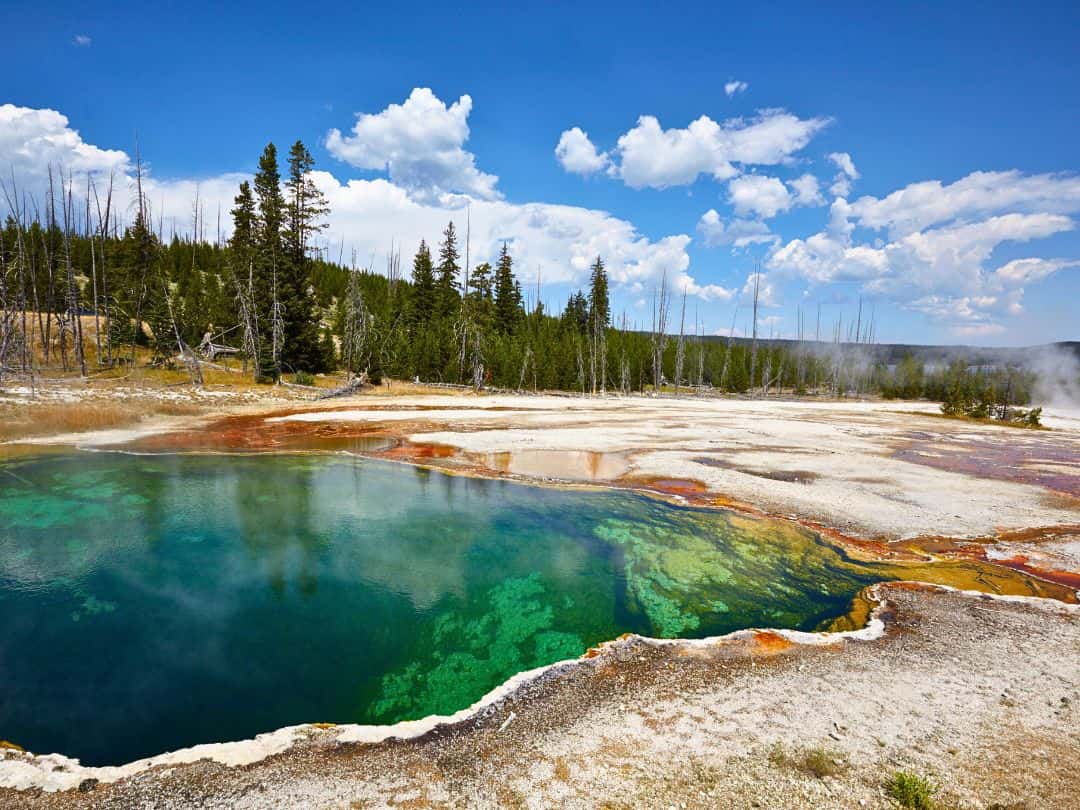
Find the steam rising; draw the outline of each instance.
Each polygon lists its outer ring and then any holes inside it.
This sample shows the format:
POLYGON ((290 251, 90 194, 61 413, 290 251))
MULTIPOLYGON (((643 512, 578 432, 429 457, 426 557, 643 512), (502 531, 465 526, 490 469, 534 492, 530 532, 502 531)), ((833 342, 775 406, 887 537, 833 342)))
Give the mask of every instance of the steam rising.
POLYGON ((1037 375, 1033 398, 1036 403, 1061 409, 1080 410, 1080 357, 1076 349, 1060 345, 1051 345, 1034 349, 1031 357, 1025 360, 1025 365, 1037 375))

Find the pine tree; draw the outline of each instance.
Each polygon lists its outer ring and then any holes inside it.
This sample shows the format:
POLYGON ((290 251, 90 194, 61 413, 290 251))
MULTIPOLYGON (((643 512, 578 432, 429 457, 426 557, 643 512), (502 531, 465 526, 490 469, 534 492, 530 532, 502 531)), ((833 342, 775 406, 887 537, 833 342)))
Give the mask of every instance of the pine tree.
POLYGON ((580 290, 570 295, 563 316, 564 323, 579 334, 584 335, 588 334, 590 318, 588 301, 580 290))
POLYGON ((255 266, 254 307, 259 324, 257 360, 257 378, 263 381, 277 381, 281 372, 281 354, 284 331, 281 292, 284 258, 281 232, 284 212, 284 199, 281 191, 276 149, 273 143, 268 143, 260 158, 254 184, 258 205, 255 234, 256 258, 255 266))
POLYGON ((283 337, 281 359, 283 367, 297 371, 325 371, 325 355, 319 344, 319 321, 315 309, 315 302, 310 288, 309 257, 310 238, 326 227, 322 220, 330 210, 324 196, 310 178, 315 163, 308 149, 298 139, 291 148, 289 155, 289 175, 286 181, 287 200, 283 236, 286 261, 279 276, 278 294, 282 309, 283 337))
POLYGON ((470 277, 470 283, 471 295, 478 300, 491 302, 493 295, 493 289, 492 268, 490 264, 486 262, 477 266, 473 271, 470 277))
POLYGON ((431 322, 435 311, 436 295, 434 272, 430 250, 422 239, 414 259, 412 277, 413 288, 410 304, 409 318, 411 330, 414 335, 428 326, 431 322))
POLYGON ((443 240, 439 252, 439 263, 437 269, 437 289, 436 302, 437 314, 440 319, 448 318, 454 313, 459 301, 458 289, 459 285, 458 278, 460 270, 458 262, 459 257, 456 240, 456 233, 452 220, 443 233, 443 240))
POLYGON ((589 322, 605 330, 610 324, 610 314, 608 284, 608 278, 601 258, 598 256, 591 269, 590 282, 590 288, 588 300, 589 310, 589 322))
POLYGON ((231 211, 233 222, 233 232, 230 242, 230 255, 229 268, 236 293, 241 332, 241 349, 246 360, 249 355, 256 364, 256 377, 260 377, 259 370, 260 335, 261 327, 256 301, 265 301, 270 299, 269 290, 265 288, 265 276, 257 270, 257 223, 254 199, 249 182, 243 181, 234 200, 235 207, 231 211))
POLYGON ((494 285, 494 325, 496 330, 505 334, 513 334, 519 322, 521 313, 521 292, 513 273, 512 262, 506 243, 504 243, 496 266, 494 285))
POLYGON ((144 210, 140 207, 131 226, 126 231, 120 248, 118 278, 123 280, 116 303, 116 310, 124 317, 116 319, 115 325, 119 330, 113 341, 117 343, 130 337, 136 344, 146 337, 142 324, 147 324, 152 334, 151 343, 154 348, 154 360, 160 360, 170 356, 175 340, 171 334, 163 284, 167 283, 161 264, 161 246, 145 219, 144 210))

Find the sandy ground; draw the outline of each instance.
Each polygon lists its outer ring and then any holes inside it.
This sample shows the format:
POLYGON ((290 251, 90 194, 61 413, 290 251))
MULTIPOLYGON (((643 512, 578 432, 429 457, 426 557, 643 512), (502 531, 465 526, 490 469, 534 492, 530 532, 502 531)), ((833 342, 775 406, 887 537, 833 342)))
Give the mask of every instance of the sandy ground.
MULTIPOLYGON (((895 769, 909 769, 936 781, 940 807, 1072 807, 1080 793, 1080 723, 1080 611, 1045 599, 1001 599, 883 585, 885 634, 800 638, 784 633, 744 633, 723 640, 661 644, 634 637, 607 645, 600 655, 553 668, 523 684, 512 684, 470 715, 408 727, 409 739, 372 741, 407 730, 303 727, 278 731, 255 742, 183 752, 120 771, 81 769, 70 760, 8 752, 0 764, 0 807, 71 807, 890 807, 882 783, 895 769), (832 776, 814 775, 804 761, 810 751, 834 765, 832 776)), ((255 401, 245 394, 192 417, 149 418, 136 426, 42 438, 41 442, 103 447, 151 438, 192 425, 247 448, 277 447, 282 436, 388 435, 403 443, 387 456, 461 470, 540 481, 594 482, 647 488, 787 517, 851 537, 897 542, 910 538, 980 538, 982 556, 1080 576, 1080 418, 1049 410, 1045 432, 939 419, 934 405, 911 403, 548 397, 364 396, 327 403, 255 401)))
MULTIPOLYGON (((744 632, 717 640, 657 644, 633 636, 605 646, 597 656, 554 668, 483 708, 467 721, 438 727, 421 737, 351 744, 349 730, 308 728, 289 752, 232 768, 207 759, 193 764, 159 766, 114 783, 95 782, 91 772, 79 773, 80 787, 66 792, 0 790, 0 805, 13 808, 531 807, 895 808, 882 786, 895 770, 910 770, 937 785, 937 807, 1067 808, 1080 796, 1080 717, 1080 609, 1045 600, 999 598, 896 585, 879 587, 885 631, 875 639, 841 638, 815 644, 794 643, 784 634, 744 632), (830 775, 817 776, 805 757, 814 751, 833 767, 830 775)), ((26 756, 10 752, 0 764, 0 774, 25 761, 26 756)))

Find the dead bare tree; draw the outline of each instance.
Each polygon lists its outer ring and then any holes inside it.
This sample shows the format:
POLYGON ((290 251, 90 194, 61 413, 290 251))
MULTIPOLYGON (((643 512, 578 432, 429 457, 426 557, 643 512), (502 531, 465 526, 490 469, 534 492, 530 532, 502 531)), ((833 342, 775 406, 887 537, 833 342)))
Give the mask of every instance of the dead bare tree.
POLYGON ((654 291, 653 304, 652 337, 654 391, 660 394, 663 378, 663 353, 667 338, 666 332, 669 303, 668 298, 668 289, 666 277, 666 270, 664 270, 661 279, 658 290, 654 291))
POLYGON ((535 380, 535 362, 532 350, 531 345, 527 345, 524 353, 519 380, 518 391, 525 391, 525 380, 528 368, 532 364, 535 380))
POLYGON ((685 352, 685 319, 687 292, 684 285, 682 299, 680 321, 680 330, 677 344, 674 389, 675 396, 678 397, 680 385, 683 375, 683 371, 685 352))
POLYGON ((284 316, 285 308, 278 295, 278 275, 276 261, 272 268, 272 302, 270 315, 271 323, 271 340, 272 360, 274 368, 280 374, 282 370, 281 363, 281 354, 284 344, 284 316))
POLYGON ((483 387, 485 371, 481 335, 481 330, 477 329, 473 335, 473 348, 471 360, 472 382, 474 388, 477 392, 483 387))
POLYGON ((726 344, 724 358, 721 369, 720 382, 720 389, 726 391, 728 370, 732 351, 735 326, 738 313, 738 304, 737 302, 733 313, 732 324, 730 328, 726 344))
POLYGON ((622 318, 622 324, 620 332, 620 391, 623 396, 629 395, 631 384, 631 370, 629 360, 626 353, 627 331, 627 317, 624 311, 622 318))
POLYGON ((34 362, 31 331, 34 325, 28 314, 27 281, 33 288, 35 284, 32 265, 28 269, 28 259, 25 241, 26 225, 24 218, 25 204, 20 201, 19 192, 12 167, 10 188, 0 179, 0 186, 9 210, 9 215, 15 224, 16 243, 15 248, 19 289, 18 294, 18 307, 20 314, 21 371, 29 376, 31 395, 35 394, 34 362))
POLYGON ((759 308, 760 288, 760 265, 756 263, 754 275, 754 285, 752 319, 752 336, 751 353, 750 386, 752 396, 756 380, 757 362, 758 309, 759 308))
POLYGON ((586 393, 586 375, 580 339, 579 337, 576 342, 577 352, 577 364, 579 384, 580 384, 582 395, 584 397, 586 393))
POLYGON ((2 384, 4 376, 9 370, 8 362, 19 339, 17 315, 17 309, 10 295, 8 286, 9 268, 7 258, 7 250, 3 240, 3 231, 0 229, 0 384, 2 384))
POLYGON ((350 374, 366 373, 370 371, 371 327, 371 317, 365 303, 359 281, 360 277, 354 263, 350 275, 346 298, 344 332, 342 338, 342 358, 346 368, 350 374))
POLYGON ((236 299, 241 321, 240 324, 242 328, 241 341, 242 371, 246 374, 248 370, 248 359, 253 358, 257 364, 258 338, 258 324, 255 310, 253 289, 254 277, 253 262, 249 261, 247 277, 246 281, 234 272, 233 277, 236 288, 236 299))
POLYGON ((704 331, 704 326, 698 318, 697 306, 695 306, 695 324, 697 336, 697 358, 698 359, 696 384, 700 391, 704 386, 704 366, 705 354, 704 331))
POLYGON ((459 310, 459 317, 456 327, 457 335, 459 380, 463 380, 467 354, 469 334, 472 328, 471 308, 469 295, 470 275, 469 271, 471 232, 471 215, 467 206, 467 216, 465 258, 461 303, 459 310))
MULTIPOLYGON (((64 223, 63 251, 66 276, 67 326, 74 342, 74 353, 82 378, 87 375, 82 331, 82 322, 79 304, 79 291, 76 283, 72 257, 72 234, 74 227, 74 204, 72 190, 72 178, 69 173, 67 188, 62 200, 64 223)), ((64 177, 61 173, 61 184, 64 177)))
POLYGON ((201 388, 204 383, 200 364, 196 352, 192 351, 181 337, 175 317, 167 278, 162 273, 161 281, 170 322, 178 350, 188 369, 192 384, 196 388, 201 388))
POLYGON ((112 202, 114 175, 110 173, 104 209, 103 210, 96 186, 91 179, 91 185, 94 196, 97 215, 97 230, 101 253, 101 268, 102 290, 101 306, 104 312, 106 337, 105 346, 105 362, 110 368, 113 364, 111 309, 108 281, 106 247, 109 239, 110 220, 112 213, 112 202))

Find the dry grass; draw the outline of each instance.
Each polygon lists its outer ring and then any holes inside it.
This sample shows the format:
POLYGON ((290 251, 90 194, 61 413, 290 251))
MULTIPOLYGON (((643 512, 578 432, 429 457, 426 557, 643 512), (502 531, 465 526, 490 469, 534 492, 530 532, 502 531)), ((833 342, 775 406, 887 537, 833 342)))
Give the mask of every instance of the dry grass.
POLYGON ((839 753, 823 748, 815 748, 789 753, 782 745, 778 744, 769 752, 769 762, 776 767, 794 769, 806 775, 820 779, 830 776, 837 776, 843 773, 847 768, 839 753))
POLYGON ((410 381, 400 380, 388 380, 384 378, 382 384, 365 390, 365 396, 399 397, 406 396, 440 396, 444 397, 475 396, 473 389, 441 388, 416 384, 410 381))
MULTIPOLYGON (((49 326, 49 365, 60 368, 62 352, 67 352, 69 366, 74 368, 76 364, 74 336, 69 333, 65 334, 62 346, 59 325, 55 314, 51 314, 49 326)), ((46 315, 42 312, 40 322, 38 312, 27 312, 27 325, 30 338, 30 346, 35 363, 39 365, 44 364, 45 357, 43 328, 46 315)), ((88 367, 95 367, 99 362, 97 347, 97 338, 98 330, 95 325, 95 315, 81 315, 80 319, 83 339, 83 351, 88 367)), ((120 356, 126 357, 130 356, 130 347, 122 347, 116 350, 120 356)), ((103 343, 105 339, 104 333, 105 322, 103 316, 97 321, 101 328, 103 343)), ((137 349, 137 359, 140 352, 145 354, 147 349, 137 349)), ((148 326, 144 325, 144 331, 149 331, 148 326)))
POLYGON ((205 411, 204 407, 194 403, 140 400, 112 403, 96 399, 82 402, 68 403, 47 403, 10 406, 0 410, 0 441, 11 441, 36 436, 83 432, 128 426, 150 416, 164 415, 177 416, 195 415, 205 411))

